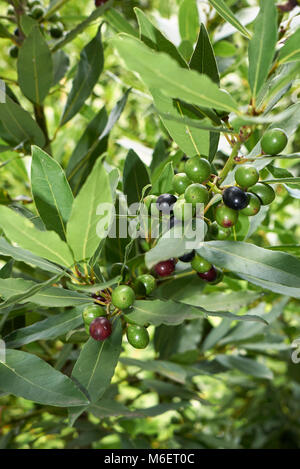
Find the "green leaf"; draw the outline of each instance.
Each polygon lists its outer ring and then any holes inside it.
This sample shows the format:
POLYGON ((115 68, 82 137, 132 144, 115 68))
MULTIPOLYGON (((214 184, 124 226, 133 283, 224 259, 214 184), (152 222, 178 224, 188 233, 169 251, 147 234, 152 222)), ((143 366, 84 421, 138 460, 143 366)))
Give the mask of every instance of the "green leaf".
POLYGON ((51 232, 41 231, 36 228, 31 221, 5 206, 0 206, 0 225, 7 237, 12 241, 18 244, 22 248, 26 249, 37 255, 63 266, 68 267, 72 266, 74 262, 73 257, 68 247, 59 237, 55 232, 51 232))
POLYGON ((274 57, 276 43, 278 34, 277 29, 277 9, 274 0, 264 0, 261 4, 260 12, 254 24, 254 34, 249 44, 249 82, 251 87, 253 99, 255 99, 266 80, 274 57))
POLYGON ((67 227, 67 241, 75 256, 75 260, 79 262, 86 261, 91 258, 99 245, 101 240, 107 236, 107 229, 110 223, 113 209, 113 200, 110 185, 110 180, 101 160, 99 159, 73 203, 73 207, 67 227))
POLYGON ((32 188, 32 192, 35 204, 40 216, 48 230, 52 230, 57 232, 64 241, 66 238, 66 225, 72 209, 73 195, 70 187, 67 181, 64 171, 58 163, 46 153, 37 147, 33 146, 32 151, 31 180, 32 188))
POLYGON ((7 95, 6 94, 5 103, 0 103, 0 120, 7 134, 9 143, 13 143, 19 145, 26 142, 33 143, 41 147, 43 147, 45 143, 45 138, 43 133, 39 126, 32 118, 29 113, 22 108, 7 95))
POLYGON ((243 373, 253 376, 257 378, 272 380, 273 378, 273 374, 271 370, 261 363, 251 359, 240 356, 230 355, 217 355, 216 360, 225 367, 229 369, 236 369, 243 373))
POLYGON ((237 49, 235 45, 228 41, 222 40, 224 41, 219 41, 215 44, 214 45, 214 51, 217 56, 222 57, 231 57, 237 54, 237 49))
POLYGON ((0 288, 1 294, 4 298, 9 299, 13 297, 20 296, 27 292, 31 292, 33 296, 27 297, 22 300, 19 300, 20 303, 26 303, 28 302, 48 307, 64 307, 81 305, 91 303, 93 303, 93 299, 83 294, 57 287, 49 287, 37 293, 33 294, 34 289, 37 288, 44 287, 44 284, 37 284, 37 283, 19 278, 11 278, 9 279, 0 279, 0 288))
POLYGON ((52 55, 53 67, 53 85, 55 85, 60 82, 60 81, 65 75, 69 67, 70 63, 69 57, 68 56, 64 51, 60 50, 59 50, 52 55))
POLYGON ((300 29, 298 28, 295 33, 290 36, 287 40, 284 45, 280 50, 278 58, 280 64, 296 61, 300 61, 300 29))
POLYGON ((24 14, 20 17, 20 20, 21 28, 25 36, 29 36, 31 32, 34 27, 39 27, 39 26, 38 22, 29 16, 24 14))
POLYGON ((158 177, 153 183, 151 191, 151 194, 160 195, 164 193, 169 193, 173 192, 173 187, 172 182, 174 174, 174 171, 172 161, 168 163, 167 163, 161 173, 158 177))
POLYGON ((246 37, 249 39, 251 38, 251 34, 249 32, 240 22, 235 16, 230 9, 226 4, 224 0, 209 0, 210 3, 222 17, 223 18, 233 26, 239 31, 246 37))
POLYGON ((123 176, 123 193, 127 196, 127 200, 128 206, 134 203, 138 203, 142 197, 144 187, 150 184, 150 180, 147 169, 146 167, 138 156, 133 150, 129 150, 125 162, 123 176))
POLYGON ((192 70, 186 70, 182 68, 166 54, 153 51, 137 40, 122 34, 117 38, 113 38, 112 42, 125 62, 129 69, 139 73, 141 77, 150 89, 159 89, 166 95, 172 98, 177 98, 195 105, 223 109, 229 112, 234 112, 239 113, 237 104, 230 95, 221 92, 216 84, 213 83, 206 75, 202 75, 192 70))
POLYGON ((262 182, 269 184, 282 183, 282 184, 286 183, 293 184, 299 184, 300 182, 300 177, 289 177, 291 178, 285 177, 287 178, 280 178, 265 180, 262 182))
POLYGON ((149 48, 159 52, 164 52, 174 59, 180 66, 184 68, 188 68, 187 64, 173 43, 168 40, 153 24, 143 12, 143 11, 138 8, 134 8, 135 13, 138 21, 140 34, 140 38, 149 48))
POLYGON ((11 259, 2 267, 1 266, 0 273, 0 279, 6 279, 11 277, 12 275, 12 271, 14 263, 14 261, 15 260, 11 259))
POLYGON ((168 361, 158 360, 150 360, 144 361, 126 357, 120 359, 121 363, 125 364, 127 366, 132 366, 140 368, 143 370, 151 371, 159 374, 173 381, 183 384, 185 383, 187 376, 187 372, 185 368, 177 364, 168 361))
POLYGON ((11 38, 12 36, 8 30, 1 24, 0 25, 0 37, 3 38, 11 38))
POLYGON ((0 362, 0 374, 1 390, 43 405, 50 405, 58 407, 75 406, 83 406, 88 404, 88 400, 69 378, 53 368, 47 363, 34 355, 20 351, 7 349, 6 352, 6 363, 0 362))
POLYGON ((33 28, 29 35, 25 40, 19 52, 18 61, 18 81, 21 89, 25 96, 33 102, 37 104, 41 105, 48 93, 53 81, 53 70, 52 57, 46 41, 38 26, 33 28))
POLYGON ((189 64, 190 68, 208 76, 215 83, 219 85, 220 81, 219 73, 213 48, 212 47, 210 39, 205 26, 202 22, 197 42, 192 56, 189 64))
POLYGON ((61 126, 65 124, 79 111, 91 93, 98 80, 103 68, 104 62, 103 49, 101 37, 101 27, 100 27, 94 39, 93 38, 81 52, 76 75, 73 81, 71 92, 69 93, 68 98, 60 124, 61 126))
POLYGON ((52 340, 76 328, 82 324, 82 309, 73 309, 73 310, 64 312, 51 316, 44 320, 23 328, 18 329, 5 337, 6 346, 9 348, 18 348, 24 345, 40 340, 52 340))
POLYGON ((300 260, 285 253, 271 251, 248 243, 229 241, 212 241, 204 243, 203 247, 199 249, 199 253, 205 257, 209 261, 218 266, 229 270, 243 276, 252 276, 263 281, 272 282, 280 285, 284 285, 295 289, 300 287, 300 260))
POLYGON ((192 45, 196 41, 200 25, 199 24, 199 17, 197 5, 196 0, 183 0, 180 5, 178 18, 179 20, 179 27, 180 33, 182 40, 188 40, 192 45))
POLYGON ((17 247, 10 244, 4 238, 0 238, 0 254, 5 256, 9 256, 18 261, 20 261, 33 266, 38 267, 48 272, 59 273, 63 272, 61 268, 30 252, 17 247))
POLYGON ((207 311, 201 307, 196 307, 188 306, 183 303, 176 302, 172 300, 163 301, 159 300, 147 301, 141 300, 137 300, 127 315, 129 319, 142 326, 148 323, 158 326, 163 324, 170 325, 176 325, 181 324, 187 319, 191 320, 205 318, 208 316, 213 316, 233 319, 234 320, 258 321, 265 322, 265 321, 257 316, 245 315, 239 316, 228 312, 220 311, 217 312, 213 311, 207 311))
POLYGON ((230 311, 237 311, 241 308, 255 301, 261 297, 261 294, 257 292, 241 290, 236 292, 232 291, 230 293, 220 292, 212 292, 208 294, 204 294, 200 291, 199 293, 194 286, 194 292, 191 294, 190 292, 187 296, 183 295, 178 301, 193 306, 200 306, 208 310, 217 311, 229 310, 230 311))
POLYGON ((113 8, 109 8, 111 9, 106 10, 104 14, 104 16, 110 25, 115 31, 119 33, 123 32, 129 34, 133 36, 138 37, 138 33, 137 32, 126 19, 125 17, 121 15, 118 11, 113 8))

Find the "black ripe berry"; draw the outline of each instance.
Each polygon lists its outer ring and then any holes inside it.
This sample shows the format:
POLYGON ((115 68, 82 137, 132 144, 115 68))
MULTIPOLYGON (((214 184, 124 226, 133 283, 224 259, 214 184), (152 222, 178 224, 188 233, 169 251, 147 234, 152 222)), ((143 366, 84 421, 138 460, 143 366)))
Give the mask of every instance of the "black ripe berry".
POLYGON ((194 258, 196 253, 195 254, 195 250, 194 250, 190 252, 183 255, 184 256, 179 257, 179 260, 182 262, 187 263, 191 262, 194 258))
POLYGON ((223 195, 223 201, 226 206, 234 210, 241 210, 247 207, 249 200, 248 195, 241 189, 235 186, 233 186, 224 190, 223 195))
POLYGON ((172 210, 173 206, 176 202, 177 201, 177 197, 171 194, 166 193, 168 194, 163 194, 158 197, 157 200, 156 205, 159 211, 165 214, 170 214, 172 210))
POLYGON ((95 6, 98 7, 106 3, 108 0, 95 0, 95 6))
POLYGON ((106 339, 111 335, 112 331, 112 329, 110 321, 105 317, 98 317, 94 319, 94 320, 91 324, 89 329, 91 337, 95 340, 98 341, 102 341, 106 339))
POLYGON ((161 277, 169 276, 170 275, 174 272, 175 268, 175 263, 173 259, 170 259, 170 260, 159 262, 154 268, 155 271, 157 275, 158 275, 161 277))
POLYGON ((218 273, 217 272, 214 266, 212 266, 210 270, 204 273, 197 273, 198 276, 205 281, 210 282, 214 282, 217 278, 218 273))

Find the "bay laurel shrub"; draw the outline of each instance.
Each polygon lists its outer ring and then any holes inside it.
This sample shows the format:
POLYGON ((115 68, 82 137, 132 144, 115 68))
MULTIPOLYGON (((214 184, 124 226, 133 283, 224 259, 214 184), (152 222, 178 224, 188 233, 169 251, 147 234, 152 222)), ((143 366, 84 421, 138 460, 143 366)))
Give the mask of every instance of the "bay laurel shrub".
POLYGON ((52 447, 189 448, 299 448, 299 369, 296 349, 299 336, 300 263, 299 222, 300 177, 299 170, 299 34, 297 1, 278 5, 272 0, 257 2, 171 0, 137 6, 119 1, 74 2, 13 0, 1 5, 0 186, 0 332, 1 336, 0 397, 5 425, 0 437, 0 447, 51 447, 50 433, 56 434, 52 447), (169 20, 169 31, 162 30, 169 20))

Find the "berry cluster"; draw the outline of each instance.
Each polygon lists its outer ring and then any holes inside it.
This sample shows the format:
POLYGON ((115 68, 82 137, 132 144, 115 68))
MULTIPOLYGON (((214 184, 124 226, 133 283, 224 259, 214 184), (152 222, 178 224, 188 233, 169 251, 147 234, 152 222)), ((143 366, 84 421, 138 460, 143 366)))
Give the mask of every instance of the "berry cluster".
MULTIPOLYGON (((50 17, 45 20, 44 19, 46 12, 41 0, 35 0, 31 1, 27 1, 27 5, 25 9, 25 13, 30 17, 39 22, 44 30, 44 23, 48 22, 49 26, 49 32, 50 36, 54 39, 58 39, 62 37, 64 33, 64 26, 60 19, 60 14, 57 12, 50 17)), ((10 56, 13 58, 17 58, 18 56, 19 46, 12 46, 9 51, 10 56)), ((7 16, 13 19, 15 18, 15 10, 11 5, 7 10, 7 16)), ((21 44, 21 36, 18 28, 14 30, 14 35, 16 39, 16 43, 21 44)))

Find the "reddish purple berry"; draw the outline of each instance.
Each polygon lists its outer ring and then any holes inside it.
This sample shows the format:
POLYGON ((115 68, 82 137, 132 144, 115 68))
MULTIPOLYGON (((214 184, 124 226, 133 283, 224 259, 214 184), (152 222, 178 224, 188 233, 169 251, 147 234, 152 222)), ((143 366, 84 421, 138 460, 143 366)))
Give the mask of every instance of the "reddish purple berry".
POLYGON ((213 267, 210 270, 204 273, 197 273, 198 276, 202 279, 208 282, 212 282, 216 280, 217 276, 217 272, 213 265, 213 267))
POLYGON ((98 7, 102 5, 108 1, 109 0, 95 0, 95 6, 98 7))
POLYGON ((169 276, 170 275, 174 272, 175 268, 175 263, 173 259, 170 259, 170 260, 159 262, 154 268, 155 271, 157 275, 158 275, 161 277, 169 276))
POLYGON ((89 331, 92 338, 97 341, 102 341, 106 339, 111 335, 112 331, 112 327, 110 321, 105 317, 96 317, 92 323, 91 323, 89 331))

